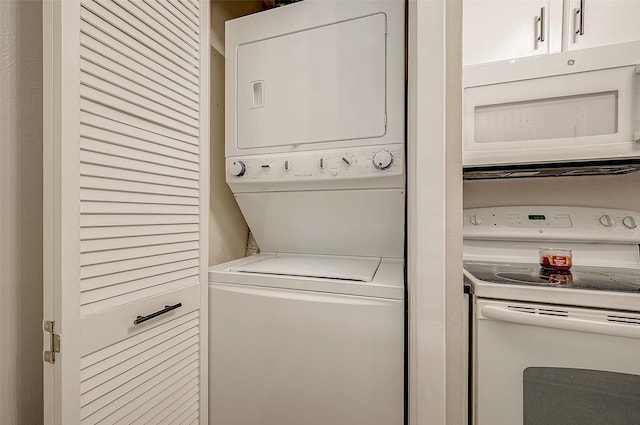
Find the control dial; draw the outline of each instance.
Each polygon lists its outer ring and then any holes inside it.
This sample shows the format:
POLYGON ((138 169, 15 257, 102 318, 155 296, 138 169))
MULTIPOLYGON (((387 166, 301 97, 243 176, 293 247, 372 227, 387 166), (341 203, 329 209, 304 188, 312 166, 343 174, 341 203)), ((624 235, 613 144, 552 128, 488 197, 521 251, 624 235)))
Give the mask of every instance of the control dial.
POLYGON ((611 216, 607 214, 603 214, 605 215, 600 216, 599 220, 600 224, 601 224, 606 227, 613 227, 615 223, 614 222, 611 216))
POLYGON ((375 168, 379 170, 385 170, 389 168, 393 163, 394 159, 393 154, 386 150, 380 150, 374 154, 372 161, 375 168))
POLYGON ((630 216, 625 216, 622 221, 623 225, 627 228, 630 229, 634 229, 638 227, 638 224, 634 217, 630 216))
POLYGON ((244 175, 246 171, 246 166, 244 162, 239 160, 238 161, 234 161, 229 167, 229 171, 231 175, 236 177, 240 177, 244 175))
POLYGON ((482 217, 476 214, 473 214, 470 218, 470 223, 475 226, 480 225, 482 222, 482 217))

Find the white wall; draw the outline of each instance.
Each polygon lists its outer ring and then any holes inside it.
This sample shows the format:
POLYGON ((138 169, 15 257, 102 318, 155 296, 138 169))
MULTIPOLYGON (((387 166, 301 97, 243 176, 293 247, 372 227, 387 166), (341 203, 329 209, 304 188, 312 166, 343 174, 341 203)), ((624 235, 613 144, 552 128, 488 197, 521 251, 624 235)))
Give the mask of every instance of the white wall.
POLYGON ((408 241, 407 254, 409 305, 409 424, 414 425, 463 425, 465 405, 463 363, 462 220, 461 139, 461 2, 457 0, 409 0, 408 133, 408 241))
POLYGON ((42 334, 41 330, 42 312, 42 30, 42 2, 26 0, 11 1, 3 0, 0 4, 0 422, 4 425, 42 423, 42 334))
POLYGON ((210 203, 209 226, 209 265, 213 265, 243 257, 246 251, 248 234, 248 228, 236 201, 225 180, 224 131, 224 57, 216 50, 212 48, 210 58, 211 68, 210 73, 211 77, 210 126, 211 147, 210 152, 211 161, 210 170, 210 203))
POLYGON ((618 176, 595 176, 517 179, 474 181, 464 182, 464 208, 492 206, 517 205, 570 205, 617 208, 640 211, 640 173, 618 176))

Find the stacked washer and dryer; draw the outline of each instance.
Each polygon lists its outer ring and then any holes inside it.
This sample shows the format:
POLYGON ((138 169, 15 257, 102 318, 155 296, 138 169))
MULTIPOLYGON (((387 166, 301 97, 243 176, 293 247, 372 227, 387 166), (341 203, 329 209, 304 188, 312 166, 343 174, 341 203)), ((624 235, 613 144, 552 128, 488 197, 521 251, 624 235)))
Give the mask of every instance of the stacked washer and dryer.
POLYGON ((262 253, 209 268, 210 355, 209 416, 213 425, 399 425, 404 422, 405 356, 405 312, 404 243, 405 192, 404 1, 342 1, 308 0, 226 22, 226 167, 228 182, 262 253))

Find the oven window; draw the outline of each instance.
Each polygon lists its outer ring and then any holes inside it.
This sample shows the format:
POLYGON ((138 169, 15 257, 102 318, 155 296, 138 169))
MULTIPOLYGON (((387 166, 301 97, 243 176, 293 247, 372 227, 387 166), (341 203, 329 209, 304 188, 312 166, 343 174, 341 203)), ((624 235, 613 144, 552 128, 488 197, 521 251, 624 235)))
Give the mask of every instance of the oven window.
POLYGON ((524 386, 523 425, 619 425, 640 424, 640 376, 628 374, 594 370, 582 369, 537 367, 528 367, 523 374, 524 386))

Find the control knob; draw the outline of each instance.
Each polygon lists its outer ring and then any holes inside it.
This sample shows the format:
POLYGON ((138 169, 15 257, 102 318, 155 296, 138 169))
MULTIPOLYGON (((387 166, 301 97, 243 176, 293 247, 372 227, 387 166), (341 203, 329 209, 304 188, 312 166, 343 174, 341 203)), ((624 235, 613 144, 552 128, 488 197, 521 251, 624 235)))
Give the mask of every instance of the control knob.
POLYGON ((612 227, 614 226, 614 222, 611 216, 607 214, 603 214, 605 215, 600 216, 599 220, 600 224, 601 224, 606 227, 612 227))
POLYGON ((480 225, 482 222, 482 217, 477 214, 473 214, 470 218, 470 223, 475 226, 480 225))
POLYGON ((634 229, 638 227, 638 224, 634 217, 630 216, 627 216, 623 218, 622 222, 625 227, 629 229, 634 229))
POLYGON ((244 175, 246 171, 246 166, 244 162, 239 160, 238 161, 234 161, 229 167, 229 171, 231 175, 236 177, 240 177, 244 175))
POLYGON ((385 170, 389 168, 393 163, 394 157, 389 151, 385 150, 380 150, 374 154, 372 161, 375 168, 379 170, 385 170))

